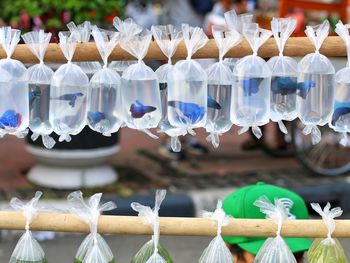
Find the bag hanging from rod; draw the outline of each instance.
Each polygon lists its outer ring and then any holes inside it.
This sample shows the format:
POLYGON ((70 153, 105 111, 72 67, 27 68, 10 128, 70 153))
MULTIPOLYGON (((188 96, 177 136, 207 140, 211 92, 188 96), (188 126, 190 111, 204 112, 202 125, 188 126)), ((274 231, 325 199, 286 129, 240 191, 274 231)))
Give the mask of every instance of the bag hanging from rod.
POLYGON ((109 68, 108 67, 108 57, 116 46, 118 39, 118 35, 119 33, 111 31, 101 30, 97 27, 93 26, 92 34, 104 64, 102 69, 98 70, 91 78, 88 91, 87 122, 90 128, 106 136, 110 136, 113 133, 117 132, 123 123, 122 118, 120 92, 121 80, 119 74, 115 71, 109 68))
POLYGON ((243 24, 243 34, 249 43, 253 51, 253 54, 242 58, 236 64, 234 68, 234 87, 232 97, 232 102, 231 119, 232 123, 242 127, 239 131, 239 135, 247 131, 248 131, 251 126, 253 134, 259 139, 262 135, 259 126, 263 125, 269 122, 270 106, 271 71, 264 59, 258 56, 258 50, 263 43, 272 35, 271 31, 259 28, 258 24, 254 23, 247 24, 243 24))
POLYGON ((142 247, 137 253, 131 261, 131 263, 173 263, 173 261, 167 250, 159 244, 160 231, 159 224, 159 212, 160 206, 166 195, 166 190, 156 190, 155 205, 153 209, 147 206, 144 206, 138 203, 134 202, 131 205, 132 209, 139 213, 137 214, 143 218, 146 224, 150 225, 153 231, 152 239, 144 245, 142 247))
POLYGON ((233 47, 237 45, 241 40, 241 35, 236 30, 224 31, 220 26, 213 26, 212 31, 216 44, 219 50, 219 61, 210 66, 206 71, 208 78, 208 90, 207 105, 208 109, 207 116, 206 130, 209 134, 206 139, 211 142, 214 148, 219 147, 219 136, 230 130, 232 123, 230 119, 231 115, 232 89, 234 80, 233 73, 228 65, 224 63, 223 58, 226 53, 233 47))
POLYGON ((37 140, 41 135, 43 144, 46 148, 51 149, 56 143, 54 139, 50 135, 53 131, 49 121, 50 90, 51 80, 54 73, 52 69, 44 64, 43 58, 44 60, 45 53, 51 38, 52 33, 46 33, 42 30, 38 31, 34 31, 26 33, 21 37, 28 46, 32 53, 38 58, 40 63, 32 66, 28 68, 29 102, 29 128, 33 133, 31 137, 33 141, 37 140))
POLYGON ((38 191, 35 195, 29 202, 25 203, 17 198, 12 198, 10 204, 14 209, 22 211, 25 218, 26 219, 25 232, 18 241, 16 246, 11 256, 9 263, 48 263, 45 254, 42 248, 38 242, 33 236, 32 232, 30 230, 30 225, 35 218, 39 209, 38 204, 39 200, 43 193, 38 191))
POLYGON ((307 254, 308 263, 330 263, 328 262, 337 263, 348 263, 343 248, 338 240, 331 237, 335 229, 335 223, 334 218, 341 216, 343 211, 338 207, 331 209, 330 203, 327 203, 323 210, 318 203, 311 203, 312 208, 321 216, 323 220, 326 225, 328 231, 327 238, 324 239, 318 238, 314 240, 307 254))
POLYGON ((329 32, 329 23, 326 19, 322 24, 315 26, 307 26, 305 32, 310 41, 312 42, 315 47, 315 52, 307 55, 298 63, 298 79, 297 102, 297 109, 298 117, 305 126, 303 133, 306 135, 311 133, 312 144, 317 144, 321 139, 321 132, 317 126, 322 126, 328 123, 331 117, 333 110, 334 89, 333 85, 335 69, 329 59, 318 52, 329 32))
POLYGON ((272 72, 271 85, 271 100, 270 117, 273 122, 277 122, 281 132, 288 134, 287 129, 282 120, 291 121, 297 118, 296 103, 297 81, 297 63, 293 58, 283 55, 283 50, 288 39, 295 29, 296 25, 296 20, 291 18, 273 18, 271 25, 272 31, 279 51, 279 55, 269 59, 267 63, 272 72))
POLYGON ((91 233, 85 237, 78 250, 76 254, 74 263, 114 263, 115 259, 112 252, 110 248, 106 242, 103 238, 97 231, 99 217, 102 211, 107 211, 112 210, 116 208, 115 202, 109 202, 102 204, 99 203, 103 194, 99 193, 95 194, 89 198, 87 202, 84 201, 83 196, 81 191, 76 191, 69 194, 67 199, 70 204, 70 212, 78 217, 82 220, 89 225, 91 233))
POLYGON ((80 67, 72 63, 72 59, 76 48, 77 38, 77 32, 65 32, 59 32, 60 47, 65 57, 68 61, 67 63, 60 66, 53 75, 51 83, 50 98, 50 110, 49 119, 54 132, 60 136, 58 141, 71 141, 71 135, 76 135, 82 131, 86 123, 86 112, 87 104, 86 102, 89 80, 87 76, 80 67))
POLYGON ((0 43, 5 52, 7 57, 0 60, 0 96, 1 100, 0 105, 0 138, 7 134, 14 135, 19 138, 23 138, 28 134, 29 116, 29 107, 28 84, 28 73, 23 63, 17 60, 11 59, 11 57, 20 39, 20 30, 12 29, 9 27, 2 27, 0 30, 0 43))
POLYGON ((340 144, 344 146, 348 146, 348 134, 346 134, 350 132, 350 61, 350 37, 349 32, 350 24, 344 25, 340 20, 336 26, 335 32, 344 40, 347 50, 348 61, 346 67, 338 71, 335 75, 335 89, 334 94, 335 98, 334 103, 334 110, 331 118, 329 122, 330 127, 337 132, 342 133, 340 144))
POLYGON ((226 12, 225 11, 224 15, 226 23, 227 28, 230 30, 234 30, 240 33, 241 35, 243 32, 243 25, 253 23, 253 18, 254 18, 253 14, 249 13, 245 13, 238 15, 234 9, 231 10, 226 12))

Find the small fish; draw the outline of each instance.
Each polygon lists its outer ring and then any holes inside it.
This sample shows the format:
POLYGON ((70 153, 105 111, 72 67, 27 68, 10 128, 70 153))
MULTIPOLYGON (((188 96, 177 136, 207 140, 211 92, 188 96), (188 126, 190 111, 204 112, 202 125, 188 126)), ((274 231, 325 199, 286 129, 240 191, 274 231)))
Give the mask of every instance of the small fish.
POLYGON ((276 76, 278 77, 274 77, 271 82, 271 89, 273 93, 277 94, 286 95, 295 93, 297 90, 297 81, 294 80, 290 77, 282 77, 276 76))
POLYGON ((335 124, 339 119, 341 116, 346 114, 350 113, 350 103, 335 101, 334 109, 335 107, 335 109, 333 113, 332 118, 331 124, 334 126, 335 126, 335 124))
POLYGON ((160 91, 165 90, 167 90, 167 83, 159 83, 159 85, 160 91))
POLYGON ((81 97, 85 94, 78 92, 80 93, 74 93, 66 94, 62 95, 57 98, 54 98, 60 100, 69 101, 69 103, 68 103, 71 107, 75 107, 75 104, 78 97, 81 97))
POLYGON ((207 102, 207 106, 214 109, 221 110, 221 106, 214 98, 209 95, 208 94, 207 102))
POLYGON ((252 78, 248 79, 244 79, 242 85, 243 83, 244 96, 250 96, 253 94, 254 94, 258 93, 259 89, 259 85, 260 85, 263 79, 264 78, 252 78))
POLYGON ((150 113, 156 110, 156 107, 151 106, 147 106, 143 105, 140 101, 136 100, 136 102, 131 105, 130 108, 131 116, 134 118, 142 118, 145 114, 150 113))
POLYGON ((88 121, 93 124, 99 123, 102 120, 106 118, 104 113, 100 112, 96 111, 98 112, 90 112, 92 111, 88 112, 88 121))
POLYGON ((307 80, 304 82, 298 82, 297 84, 298 96, 302 97, 304 100, 310 91, 312 87, 313 89, 316 85, 316 82, 312 80, 307 80))
POLYGON ((29 101, 30 105, 32 105, 36 99, 40 98, 41 94, 41 92, 39 91, 30 91, 29 94, 29 101))
POLYGON ((179 101, 169 101, 168 104, 170 106, 178 109, 183 115, 178 117, 180 122, 184 123, 188 123, 189 122, 192 124, 194 124, 201 120, 204 116, 205 112, 205 108, 198 105, 199 104, 191 103, 187 103, 179 101))
POLYGON ((6 110, 0 118, 0 129, 4 129, 8 127, 15 128, 19 126, 22 122, 22 118, 21 114, 17 113, 13 110, 6 110))

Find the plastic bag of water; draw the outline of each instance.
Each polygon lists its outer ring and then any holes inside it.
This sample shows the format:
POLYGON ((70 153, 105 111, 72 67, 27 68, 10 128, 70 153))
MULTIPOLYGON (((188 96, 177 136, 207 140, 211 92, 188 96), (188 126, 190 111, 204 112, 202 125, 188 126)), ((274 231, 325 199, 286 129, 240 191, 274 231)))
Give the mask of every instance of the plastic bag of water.
POLYGON ((232 123, 242 127, 239 131, 239 134, 246 132, 251 127, 254 134, 259 139, 262 135, 261 131, 258 126, 263 125, 269 122, 270 104, 271 71, 264 59, 263 59, 257 55, 258 50, 263 43, 272 35, 271 31, 259 28, 258 24, 253 23, 243 25, 243 34, 249 43, 253 51, 253 54, 242 58, 236 64, 234 70, 234 87, 232 97, 231 119, 232 123))
POLYGON ((315 26, 307 26, 305 32, 309 39, 315 47, 315 53, 307 54, 298 64, 298 80, 297 103, 297 111, 299 118, 304 125, 306 125, 303 131, 304 135, 311 134, 313 144, 317 144, 321 139, 321 133, 317 125, 322 126, 329 122, 333 111, 334 89, 333 85, 335 69, 329 59, 318 52, 323 42, 328 35, 329 31, 329 23, 326 19, 322 24, 315 26))
POLYGON ((290 212, 294 202, 287 198, 275 199, 274 204, 265 196, 263 196, 254 202, 255 206, 259 207, 262 213, 266 214, 266 218, 272 220, 278 224, 278 228, 277 232, 276 237, 272 238, 268 238, 260 249, 255 258, 254 263, 297 263, 296 259, 287 244, 281 236, 281 230, 283 222, 288 219, 296 219, 290 212))
POLYGON ((136 129, 144 132, 153 138, 159 138, 149 131, 150 128, 156 128, 160 121, 162 112, 161 111, 161 105, 160 94, 157 76, 153 70, 145 64, 142 60, 145 56, 148 50, 152 36, 151 32, 145 28, 142 32, 136 35, 122 37, 120 41, 120 46, 125 50, 138 59, 138 63, 131 65, 123 72, 122 79, 121 97, 122 99, 122 109, 124 121, 129 128, 136 129))
POLYGON ((130 66, 137 63, 137 60, 131 60, 127 61, 111 61, 113 62, 109 63, 108 68, 115 70, 120 76, 121 76, 124 71, 130 66))
POLYGON ((45 254, 42 248, 38 242, 33 236, 32 232, 30 230, 30 225, 35 218, 39 209, 38 204, 39 200, 43 193, 38 191, 35 195, 29 202, 25 203, 17 198, 12 198, 10 204, 15 210, 22 211, 25 218, 26 219, 25 232, 21 237, 18 242, 11 256, 9 263, 48 263, 45 254))
POLYGON ((53 131, 50 124, 49 119, 50 89, 51 79, 54 72, 51 68, 45 65, 43 61, 47 47, 51 38, 52 33, 46 33, 42 30, 38 31, 34 31, 26 33, 21 37, 28 46, 32 53, 39 59, 40 63, 29 67, 28 71, 29 101, 29 127, 33 133, 31 138, 34 142, 41 135, 43 144, 46 148, 50 149, 56 144, 53 138, 49 136, 53 131))
POLYGON ((155 205, 153 209, 148 206, 144 206, 138 203, 134 202, 131 205, 132 209, 139 213, 137 214, 143 218, 146 224, 150 225, 153 230, 152 240, 148 242, 140 249, 131 262, 134 263, 171 263, 173 262, 169 254, 159 243, 160 232, 159 225, 159 212, 160 206, 164 199, 166 194, 166 190, 156 190, 155 205))
POLYGON ((182 32, 187 51, 187 56, 186 60, 181 60, 176 63, 168 76, 168 119, 171 126, 180 130, 183 134, 190 133, 191 135, 195 135, 194 128, 204 127, 206 122, 207 110, 207 77, 206 73, 202 68, 199 63, 191 58, 193 54, 207 43, 208 39, 202 29, 198 27, 191 27, 186 24, 182 24, 182 32))
POLYGON ((225 243, 221 235, 222 227, 228 225, 230 218, 225 212, 222 208, 222 202, 220 199, 217 204, 216 210, 214 212, 210 212, 204 211, 202 217, 208 218, 217 222, 217 233, 216 237, 212 240, 208 246, 203 252, 199 260, 199 263, 233 263, 233 258, 231 252, 225 243))
POLYGON ((115 202, 108 202, 101 205, 100 206, 100 202, 102 195, 101 193, 95 194, 89 198, 87 202, 84 201, 83 196, 81 191, 76 191, 68 195, 68 201, 70 205, 69 209, 71 213, 75 215, 89 225, 91 233, 85 237, 78 250, 76 254, 74 263, 114 263, 115 259, 112 252, 110 248, 106 242, 103 238, 97 231, 99 217, 102 211, 107 211, 112 210, 116 208, 115 202))
POLYGON ((106 136, 110 136, 113 133, 118 131, 122 124, 122 120, 120 102, 120 88, 121 82, 119 74, 115 71, 109 68, 108 67, 108 57, 116 46, 119 33, 110 31, 101 30, 94 25, 92 32, 94 39, 101 56, 104 64, 103 68, 96 72, 91 79, 88 92, 88 101, 87 122, 90 128, 106 136))
POLYGON ((154 38, 162 51, 167 58, 168 59, 168 63, 161 66, 156 70, 157 77, 158 77, 162 106, 162 117, 159 125, 160 129, 159 133, 160 132, 164 132, 171 137, 171 147, 174 152, 179 152, 181 149, 181 143, 178 136, 185 134, 180 129, 172 127, 169 122, 167 117, 168 97, 168 91, 167 87, 168 83, 168 77, 170 72, 173 68, 171 58, 174 54, 179 44, 182 39, 182 33, 180 29, 171 25, 166 26, 152 26, 151 30, 154 38))
POLYGON ((20 31, 15 29, 11 29, 11 27, 2 27, 0 30, 0 43, 5 51, 7 56, 8 57, 0 60, 0 97, 2 100, 0 104, 0 137, 2 137, 6 134, 11 134, 21 138, 25 137, 28 133, 29 117, 29 107, 28 84, 28 75, 27 70, 23 64, 18 60, 10 59, 20 39, 20 31))
POLYGON ((334 130, 343 134, 340 143, 344 146, 348 146, 348 137, 347 133, 350 132, 350 61, 350 39, 349 32, 350 24, 344 25, 340 20, 336 26, 335 32, 343 39, 346 45, 348 56, 348 61, 346 67, 338 71, 335 75, 335 89, 334 94, 335 98, 334 103, 334 110, 331 118, 329 122, 329 126, 334 130))
POLYGON ((267 63, 272 72, 271 85, 271 108, 270 117, 272 121, 277 122, 281 131, 286 134, 288 133, 286 128, 282 120, 291 121, 297 117, 296 104, 297 80, 297 62, 292 58, 287 56, 283 56, 283 52, 286 42, 295 29, 296 25, 296 20, 291 18, 273 18, 271 25, 272 30, 279 52, 279 56, 272 57, 267 63))
POLYGON ((208 78, 208 92, 207 105, 208 109, 207 116, 206 131, 211 134, 206 138, 216 149, 219 145, 219 136, 226 132, 231 128, 232 124, 230 117, 232 96, 232 88, 234 80, 233 73, 228 65, 223 60, 224 55, 234 46, 238 44, 241 40, 241 36, 237 31, 233 30, 224 32, 222 28, 217 26, 213 26, 212 31, 216 44, 219 50, 219 62, 213 64, 206 70, 208 78))
POLYGON ((80 67, 72 63, 72 58, 75 52, 77 37, 75 32, 59 32, 60 43, 60 47, 65 57, 68 61, 67 63, 60 66, 54 74, 52 78, 50 94, 50 112, 49 117, 50 123, 55 133, 59 135, 59 141, 71 141, 71 135, 75 135, 81 132, 86 123, 86 117, 87 103, 86 105, 87 91, 89 81, 87 76, 80 67))
POLYGON ((314 240, 307 254, 307 258, 309 263, 326 263, 330 262, 339 263, 348 263, 344 251, 340 243, 337 239, 333 239, 332 235, 335 229, 335 223, 334 218, 342 215, 342 208, 338 207, 331 209, 330 203, 327 203, 323 210, 318 203, 311 203, 312 208, 320 215, 321 215, 323 220, 327 227, 328 233, 325 239, 318 238, 314 240))

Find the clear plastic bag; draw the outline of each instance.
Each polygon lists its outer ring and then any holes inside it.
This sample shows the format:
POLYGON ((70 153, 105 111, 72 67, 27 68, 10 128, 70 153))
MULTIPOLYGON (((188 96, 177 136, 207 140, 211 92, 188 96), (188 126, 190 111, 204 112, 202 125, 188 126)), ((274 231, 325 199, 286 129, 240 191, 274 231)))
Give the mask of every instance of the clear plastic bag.
POLYGON ((207 137, 207 141, 211 142, 214 148, 219 147, 219 136, 231 129, 232 123, 230 118, 231 112, 232 90, 234 80, 233 73, 228 65, 224 63, 223 58, 227 52, 241 41, 241 36, 237 31, 233 30, 224 32, 221 27, 213 26, 212 31, 214 39, 219 50, 219 62, 213 64, 206 70, 208 78, 208 99, 207 103, 208 109, 207 116, 206 131, 210 133, 207 137))
POLYGON ((234 30, 240 33, 244 32, 243 31, 243 25, 249 24, 253 22, 253 14, 249 13, 245 13, 238 15, 234 9, 231 10, 226 12, 225 11, 224 15, 227 27, 230 30, 234 30))
POLYGON ((116 29, 120 32, 121 37, 126 38, 132 37, 141 33, 143 30, 142 26, 141 26, 134 22, 134 20, 130 18, 124 19, 126 20, 122 20, 118 17, 115 17, 113 20, 113 24, 116 29))
POLYGON ((259 207, 262 213, 266 214, 266 218, 270 219, 277 223, 278 227, 276 237, 272 238, 268 238, 260 249, 258 253, 255 258, 254 263, 297 263, 297 262, 293 254, 287 244, 281 236, 281 230, 283 222, 288 219, 296 219, 290 212, 294 202, 287 198, 275 199, 274 204, 265 196, 263 196, 254 202, 255 206, 259 207))
POLYGON ((328 35, 329 31, 329 23, 326 19, 322 24, 313 27, 311 26, 307 26, 305 32, 309 39, 315 47, 315 53, 307 54, 298 64, 298 80, 297 103, 297 111, 299 118, 304 125, 306 125, 303 131, 304 135, 311 134, 313 144, 317 144, 321 139, 321 133, 317 125, 322 126, 329 122, 333 111, 334 89, 333 85, 335 69, 329 59, 318 52, 323 42, 328 35))
POLYGON ((187 59, 178 61, 174 66, 168 77, 168 119, 171 126, 178 129, 180 133, 184 134, 188 133, 194 136, 193 128, 205 127, 207 112, 207 77, 206 73, 202 68, 199 63, 191 58, 193 54, 207 43, 208 39, 202 29, 198 27, 191 27, 187 24, 183 24, 182 27, 183 38, 187 49, 187 59))
POLYGON ((159 243, 160 232, 159 225, 159 212, 160 206, 166 195, 166 190, 156 190, 155 205, 153 209, 147 206, 144 206, 138 203, 134 202, 131 205, 132 209, 139 213, 137 214, 144 219, 146 224, 150 225, 154 233, 151 241, 147 242, 138 252, 134 257, 131 262, 134 263, 171 263, 173 262, 169 254, 159 243))
POLYGON ((130 60, 128 61, 113 61, 108 65, 108 69, 109 68, 114 70, 121 76, 124 71, 130 66, 137 63, 137 60, 130 60))
POLYGON ((115 209, 116 207, 115 203, 109 202, 100 205, 100 202, 102 195, 101 193, 95 194, 89 198, 87 202, 84 201, 83 196, 81 191, 76 191, 69 194, 67 199, 71 206, 69 211, 81 219, 87 224, 89 225, 91 233, 87 236, 81 244, 76 254, 74 263, 114 263, 115 261, 113 254, 110 248, 106 242, 101 235, 97 232, 99 216, 100 216, 101 212, 115 209))
POLYGON ((0 60, 0 96, 1 100, 0 107, 0 137, 2 137, 6 134, 11 134, 17 137, 22 138, 26 136, 28 132, 29 118, 29 107, 28 84, 28 72, 24 65, 18 60, 10 59, 20 39, 20 30, 12 29, 9 27, 2 27, 0 30, 0 44, 5 51, 7 56, 8 57, 0 60))
POLYGON ((96 72, 91 79, 88 92, 88 103, 87 122, 90 128, 106 136, 110 136, 113 133, 118 131, 122 124, 122 117, 120 103, 120 90, 121 82, 119 74, 115 71, 107 67, 108 65, 108 56, 110 55, 117 43, 119 33, 110 31, 102 31, 94 25, 92 32, 96 44, 104 63, 103 68, 96 72))
POLYGON ((265 60, 257 55, 258 50, 263 43, 272 35, 271 31, 259 28, 258 24, 251 23, 249 24, 243 24, 243 34, 249 43, 253 51, 253 54, 242 58, 236 64, 234 68, 234 79, 235 77, 232 101, 231 118, 232 123, 242 127, 239 131, 239 134, 246 132, 251 127, 254 134, 259 139, 262 135, 259 126, 263 125, 269 122, 270 106, 270 97, 271 71, 265 60))
POLYGON ((340 20, 336 26, 335 32, 343 39, 346 45, 348 57, 348 61, 346 67, 338 71, 335 75, 335 89, 334 94, 335 98, 334 103, 334 110, 331 118, 329 122, 329 126, 334 130, 343 134, 340 143, 344 146, 348 146, 348 135, 346 134, 350 132, 350 61, 350 36, 349 34, 350 24, 344 25, 340 20))
POLYGON ((340 243, 337 239, 333 239, 331 236, 335 229, 335 223, 334 218, 342 215, 342 208, 338 207, 331 209, 330 203, 327 203, 323 210, 318 203, 311 203, 312 208, 321 216, 323 220, 327 227, 328 233, 326 239, 317 238, 313 242, 307 254, 308 262, 311 263, 326 263, 330 262, 335 263, 348 263, 344 251, 340 243))
POLYGON ((28 68, 29 104, 29 127, 33 133, 31 138, 34 142, 41 135, 43 144, 46 148, 51 149, 55 144, 55 140, 49 136, 53 131, 50 124, 49 119, 50 89, 52 76, 54 72, 51 68, 45 65, 43 60, 45 55, 45 53, 51 38, 52 33, 46 33, 42 30, 25 33, 22 37, 24 41, 28 46, 32 53, 38 58, 40 63, 32 66, 28 68))
POLYGON ((168 77, 170 73, 174 66, 172 64, 171 58, 174 54, 179 44, 182 39, 182 33, 180 29, 171 25, 165 26, 152 26, 151 30, 153 34, 153 36, 161 50, 168 59, 168 63, 161 66, 156 70, 157 77, 158 77, 160 93, 162 105, 162 117, 159 125, 160 129, 160 132, 164 132, 171 137, 171 144, 173 152, 179 152, 181 149, 181 144, 178 136, 186 134, 179 129, 172 127, 169 122, 167 117, 168 89, 168 77))
POLYGON ((203 252, 199 260, 199 263, 233 263, 233 257, 230 251, 226 245, 221 235, 221 231, 223 226, 225 226, 229 224, 230 217, 226 215, 225 211, 222 208, 222 202, 220 199, 217 204, 216 210, 214 212, 210 212, 204 211, 203 213, 203 217, 211 219, 217 222, 217 236, 212 240, 208 246, 203 252))
POLYGON ((87 105, 86 101, 89 81, 87 76, 80 67, 72 63, 72 59, 74 54, 79 34, 75 31, 73 32, 59 32, 60 43, 60 47, 65 57, 68 61, 67 63, 62 65, 57 69, 52 78, 50 96, 50 110, 49 119, 54 132, 60 136, 58 141, 71 141, 71 136, 80 133, 86 124, 87 105))
POLYGON ((25 232, 18 241, 16 246, 11 256, 9 263, 48 263, 45 254, 42 248, 38 242, 33 236, 30 230, 30 225, 35 218, 39 209, 38 204, 39 200, 43 193, 38 191, 35 195, 29 202, 25 203, 17 198, 12 198, 10 204, 14 209, 22 211, 25 218, 26 219, 25 232))
POLYGON ((281 132, 288 134, 287 129, 282 121, 282 120, 291 121, 297 117, 296 104, 297 82, 297 63, 292 57, 283 56, 283 52, 286 42, 295 29, 296 25, 296 20, 291 18, 274 18, 271 22, 271 28, 279 50, 279 56, 272 57, 267 63, 272 72, 271 85, 271 109, 270 116, 271 120, 278 123, 281 132))

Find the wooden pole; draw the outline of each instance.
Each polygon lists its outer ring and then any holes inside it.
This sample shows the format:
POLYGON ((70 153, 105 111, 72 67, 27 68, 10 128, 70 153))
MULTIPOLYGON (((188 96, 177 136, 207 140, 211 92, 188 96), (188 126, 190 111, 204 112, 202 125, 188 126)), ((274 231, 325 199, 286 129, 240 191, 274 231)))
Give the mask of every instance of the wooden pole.
MULTIPOLYGON (((286 44, 284 54, 292 57, 305 55, 314 52, 315 49, 311 42, 305 37, 291 37, 286 44)), ((333 36, 326 39, 320 51, 323 54, 328 57, 333 57, 346 56, 346 49, 343 40, 339 37, 333 36)), ((72 61, 95 61, 102 60, 95 45, 96 44, 92 42, 87 43, 77 44, 77 48, 72 61)), ((17 46, 12 58, 22 61, 24 63, 37 63, 38 61, 25 44, 21 44, 17 46)), ((66 60, 62 53, 58 44, 52 43, 48 46, 45 58, 45 62, 53 62, 64 63, 66 60)), ((195 54, 194 53, 193 58, 218 58, 218 50, 214 40, 212 38, 206 45, 195 54)), ((227 53, 226 57, 242 57, 252 53, 251 49, 247 41, 244 40, 237 46, 233 48, 227 53)), ((278 55, 278 50, 274 39, 270 38, 259 50, 259 55, 266 58, 278 55)), ((152 42, 145 60, 162 60, 166 59, 156 43, 152 42)), ((118 45, 111 54, 110 59, 111 61, 118 60, 130 60, 135 59, 118 45)), ((185 59, 187 55, 187 52, 184 43, 181 42, 173 58, 174 60, 185 59)), ((0 48, 0 58, 5 58, 6 54, 2 48, 0 48)))
MULTIPOLYGON (((216 223, 212 220, 201 218, 186 218, 164 217, 160 219, 160 225, 161 235, 186 236, 212 236, 216 235, 216 223)), ((89 232, 89 227, 81 220, 75 216, 70 214, 50 213, 39 213, 30 226, 31 230, 63 232, 89 232)), ((223 228, 222 234, 228 236, 272 237, 276 235, 277 226, 272 220, 256 219, 231 219, 230 224, 223 228)), ((101 216, 99 222, 99 232, 113 234, 131 234, 140 235, 144 234, 151 235, 152 231, 149 225, 145 224, 142 218, 134 216, 101 216)), ((323 220, 290 220, 283 223, 282 236, 287 237, 327 237, 327 231, 323 220)), ((0 229, 17 230, 23 230, 25 225, 25 219, 21 212, 8 212, 2 211, 0 214, 0 229)), ((336 228, 333 237, 350 237, 350 220, 336 220, 336 228)))

